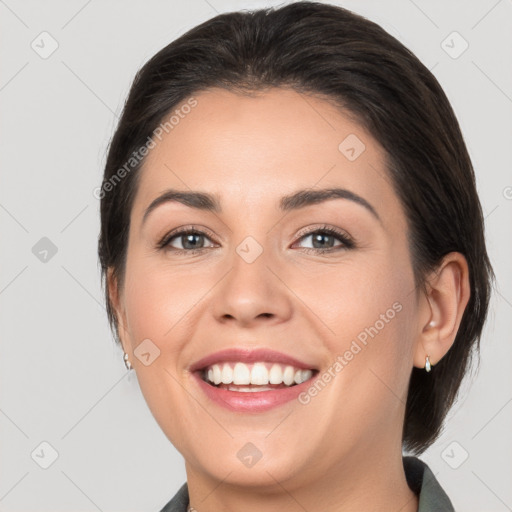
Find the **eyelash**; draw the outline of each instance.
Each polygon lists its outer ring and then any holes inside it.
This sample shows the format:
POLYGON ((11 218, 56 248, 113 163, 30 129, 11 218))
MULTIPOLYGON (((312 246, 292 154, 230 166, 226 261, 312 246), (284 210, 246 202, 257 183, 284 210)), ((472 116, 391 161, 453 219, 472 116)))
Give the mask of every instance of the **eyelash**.
MULTIPOLYGON (((299 236, 299 240, 311 235, 320 234, 327 234, 333 236, 343 243, 341 246, 330 248, 326 250, 313 248, 302 248, 306 253, 311 254, 329 253, 336 252, 340 250, 346 250, 356 248, 355 242, 344 232, 328 226, 322 226, 303 233, 299 236)), ((168 246, 173 239, 191 234, 204 235, 209 238, 213 237, 208 233, 192 226, 187 228, 170 233, 164 236, 157 245, 157 250, 167 250, 178 253, 197 254, 205 250, 209 249, 209 247, 205 247, 197 249, 183 249, 169 248, 168 246)))

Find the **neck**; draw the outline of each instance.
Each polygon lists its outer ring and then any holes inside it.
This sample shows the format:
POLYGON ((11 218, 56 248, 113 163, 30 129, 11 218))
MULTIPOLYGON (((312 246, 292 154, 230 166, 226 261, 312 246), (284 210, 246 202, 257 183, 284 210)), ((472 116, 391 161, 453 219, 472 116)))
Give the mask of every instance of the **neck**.
POLYGON ((369 457, 354 453, 350 460, 345 460, 336 467, 331 467, 329 471, 320 474, 313 471, 304 478, 294 478, 281 483, 272 478, 271 472, 266 472, 269 477, 268 484, 260 486, 245 486, 229 482, 229 477, 219 481, 206 474, 197 472, 187 464, 186 466, 191 512, 218 512, 228 510, 244 510, 244 512, 258 512, 263 509, 269 512, 295 512, 299 509, 310 510, 320 509, 324 512, 358 512, 362 510, 378 510, 382 512, 418 512, 418 497, 407 485, 400 449, 396 457, 379 458, 375 452, 369 457))

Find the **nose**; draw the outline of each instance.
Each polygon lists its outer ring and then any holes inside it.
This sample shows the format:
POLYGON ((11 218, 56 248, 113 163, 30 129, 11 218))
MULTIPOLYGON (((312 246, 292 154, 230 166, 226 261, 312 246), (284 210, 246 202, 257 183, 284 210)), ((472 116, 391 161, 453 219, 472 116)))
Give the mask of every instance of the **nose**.
POLYGON ((232 266, 216 290, 217 294, 214 301, 215 315, 218 321, 223 323, 230 322, 245 327, 265 323, 265 325, 281 323, 289 319, 292 313, 292 293, 287 286, 277 263, 271 259, 268 252, 264 250, 255 260, 244 258, 244 252, 236 253, 232 259, 232 266))

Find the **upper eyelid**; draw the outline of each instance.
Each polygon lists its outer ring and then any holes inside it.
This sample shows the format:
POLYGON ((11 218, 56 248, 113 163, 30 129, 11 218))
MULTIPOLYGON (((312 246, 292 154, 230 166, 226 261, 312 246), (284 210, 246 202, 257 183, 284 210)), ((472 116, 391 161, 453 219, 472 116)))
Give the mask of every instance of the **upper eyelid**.
POLYGON ((341 228, 337 228, 327 225, 320 225, 313 228, 305 228, 299 231, 296 236, 300 238, 313 234, 317 232, 324 232, 322 231, 332 232, 331 234, 339 236, 343 236, 352 240, 352 237, 345 230, 341 228))

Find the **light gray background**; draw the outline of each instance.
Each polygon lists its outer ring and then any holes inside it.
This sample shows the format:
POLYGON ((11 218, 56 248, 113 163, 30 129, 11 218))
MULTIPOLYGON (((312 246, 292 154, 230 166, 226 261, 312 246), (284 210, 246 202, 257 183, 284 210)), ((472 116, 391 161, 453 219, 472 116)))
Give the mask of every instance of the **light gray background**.
MULTIPOLYGON (((158 511, 185 481, 184 461, 157 426, 142 397, 134 373, 125 370, 120 349, 115 347, 106 320, 96 254, 99 225, 98 203, 92 191, 100 184, 106 149, 135 71, 153 54, 188 29, 220 12, 282 4, 270 1, 194 0, 189 2, 100 0, 46 1, 0 0, 1 73, 0 80, 1 131, 0 250, 0 430, 1 434, 0 511, 158 511), (31 250, 45 236, 57 247, 57 253, 43 262, 31 250), (48 51, 52 42, 39 34, 47 30, 60 46, 45 60, 31 46, 32 42, 48 51), (58 453, 58 459, 46 470, 39 465, 51 462, 51 450, 41 442, 47 441, 58 453)), ((482 363, 472 385, 467 381, 440 440, 423 455, 460 512, 500 512, 512 509, 512 388, 511 384, 512 252, 511 234, 512 204, 512 4, 511 0, 437 1, 416 0, 364 1, 336 2, 379 23, 409 47, 434 72, 455 108, 473 160, 486 219, 488 245, 498 282, 482 344, 482 363), (451 32, 457 31, 470 46, 454 59, 465 43, 451 32)))

